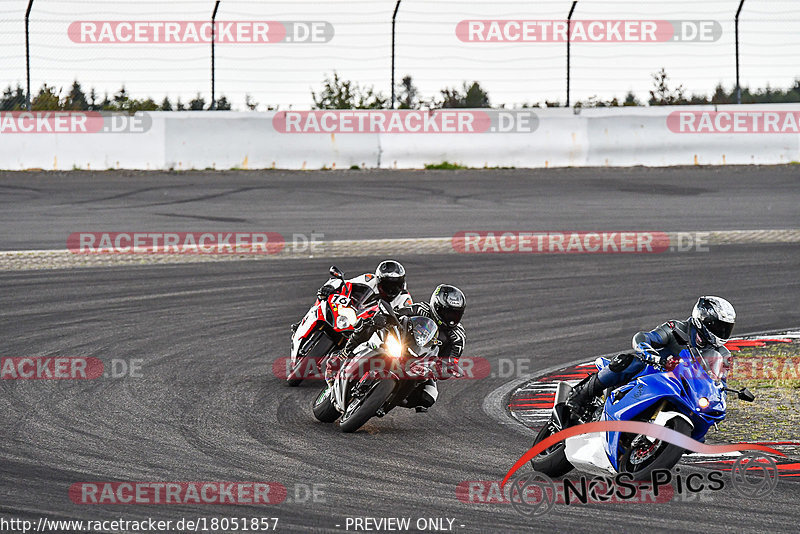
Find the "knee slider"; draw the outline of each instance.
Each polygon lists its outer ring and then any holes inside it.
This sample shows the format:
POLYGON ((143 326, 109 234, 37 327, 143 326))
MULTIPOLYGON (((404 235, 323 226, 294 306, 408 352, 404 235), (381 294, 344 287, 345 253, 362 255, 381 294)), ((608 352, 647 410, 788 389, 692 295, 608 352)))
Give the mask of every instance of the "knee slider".
POLYGON ((635 357, 634 353, 619 353, 610 361, 609 368, 612 372, 618 373, 623 371, 631 364, 635 357))

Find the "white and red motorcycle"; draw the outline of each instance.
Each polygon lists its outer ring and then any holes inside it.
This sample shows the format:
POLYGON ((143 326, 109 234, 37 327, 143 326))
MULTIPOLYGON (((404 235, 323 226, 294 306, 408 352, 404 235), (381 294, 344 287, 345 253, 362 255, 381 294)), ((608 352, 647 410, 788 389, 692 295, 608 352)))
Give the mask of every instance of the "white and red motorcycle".
POLYGON ((322 378, 325 361, 332 352, 344 346, 358 319, 372 316, 378 308, 378 300, 369 286, 344 280, 344 274, 336 266, 332 266, 329 272, 332 277, 342 280, 341 290, 325 299, 317 299, 306 314, 293 334, 291 355, 286 379, 289 386, 298 386, 305 378, 312 377, 322 378))

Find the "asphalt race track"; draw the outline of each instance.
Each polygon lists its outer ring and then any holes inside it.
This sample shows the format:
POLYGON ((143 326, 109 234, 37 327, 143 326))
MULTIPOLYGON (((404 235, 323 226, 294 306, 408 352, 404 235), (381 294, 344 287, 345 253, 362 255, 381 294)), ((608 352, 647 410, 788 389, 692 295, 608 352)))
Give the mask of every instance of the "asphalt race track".
POLYGON ((346 171, 324 172, 284 171, 149 173, 135 171, 19 173, 0 171, 0 188, 3 210, 0 231, 0 250, 65 248, 66 231, 180 231, 267 230, 284 234, 324 232, 326 239, 441 237, 465 230, 537 230, 541 231, 642 230, 684 231, 798 228, 798 167, 698 167, 609 169, 603 168, 449 171, 346 171))
MULTIPOLYGON (((800 511, 800 482, 781 478, 774 495, 766 500, 744 500, 728 488, 693 500, 656 504, 557 505, 549 515, 528 520, 507 505, 467 504, 456 499, 456 486, 463 481, 497 481, 530 445, 529 438, 481 410, 485 396, 514 377, 442 382, 439 401, 426 415, 399 409, 350 436, 314 420, 309 407, 319 382, 290 389, 272 374, 272 361, 288 354, 289 325, 306 312, 332 261, 315 259, 0 272, 0 356, 87 356, 104 360, 141 360, 139 376, 90 380, 4 380, 0 382, 0 518, 173 519, 200 517, 279 517, 278 531, 344 531, 346 517, 455 517, 455 532, 589 531, 796 532, 800 511), (83 481, 276 481, 289 488, 289 500, 275 506, 170 505, 76 505, 67 497, 70 484, 83 481), (294 487, 321 484, 325 502, 295 502, 294 487)), ((63 248, 69 232, 97 230, 270 230, 284 233, 322 231, 330 239, 448 236, 459 230, 699 230, 800 228, 800 172, 791 166, 771 167, 424 172, 60 173, 0 173, 0 248, 7 250, 63 248)), ((626 348, 632 332, 672 318, 685 317, 698 294, 722 294, 737 306, 737 333, 800 326, 800 244, 744 245, 713 246, 709 251, 642 255, 395 255, 407 267, 411 294, 424 299, 438 282, 455 283, 467 293, 468 355, 519 363, 525 373, 626 348)), ((348 274, 374 269, 379 257, 357 257, 335 260, 348 274)))

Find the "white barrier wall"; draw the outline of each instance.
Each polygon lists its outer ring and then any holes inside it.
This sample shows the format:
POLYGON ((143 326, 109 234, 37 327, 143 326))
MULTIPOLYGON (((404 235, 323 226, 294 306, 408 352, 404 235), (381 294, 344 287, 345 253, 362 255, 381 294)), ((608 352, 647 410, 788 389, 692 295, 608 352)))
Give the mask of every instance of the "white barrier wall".
POLYGON ((723 106, 597 108, 578 110, 560 108, 513 110, 442 110, 434 112, 370 111, 346 112, 295 112, 315 115, 321 129, 336 130, 319 133, 310 132, 304 118, 300 129, 281 112, 153 112, 137 118, 137 124, 125 124, 125 117, 112 123, 110 117, 100 118, 94 133, 50 132, 39 116, 35 121, 25 114, 0 114, 0 168, 12 170, 31 169, 59 170, 80 169, 191 169, 274 168, 293 169, 348 168, 354 165, 369 168, 422 168, 425 164, 449 161, 472 167, 653 166, 705 164, 777 164, 800 160, 800 104, 723 106), (406 129, 424 129, 428 132, 379 133, 386 128, 369 124, 379 114, 388 125, 395 119, 406 129), (425 115, 450 133, 421 126, 425 115), (463 128, 447 128, 449 114, 457 114, 449 126, 464 120, 463 128), (284 133, 290 123, 302 133, 284 133), (517 132, 506 132, 510 117, 517 132), (19 132, 31 128, 45 132, 19 132))

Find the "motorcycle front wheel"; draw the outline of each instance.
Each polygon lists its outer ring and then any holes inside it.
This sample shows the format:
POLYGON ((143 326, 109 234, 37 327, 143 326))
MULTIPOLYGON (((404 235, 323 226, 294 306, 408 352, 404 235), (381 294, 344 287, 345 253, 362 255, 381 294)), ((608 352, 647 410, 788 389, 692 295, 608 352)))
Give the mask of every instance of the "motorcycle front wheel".
POLYGON ((342 431, 347 433, 354 432, 369 420, 385 402, 394 389, 396 381, 389 379, 378 379, 374 385, 363 396, 352 401, 339 421, 339 425, 342 431))
POLYGON ((320 393, 316 396, 312 406, 312 410, 315 418, 324 423, 332 423, 340 416, 339 412, 333 404, 331 399, 333 392, 332 387, 327 387, 322 389, 320 393))
MULTIPOLYGON (((633 475, 634 480, 649 480, 652 472, 657 469, 670 469, 676 465, 684 453, 684 448, 659 440, 652 440, 646 436, 636 435, 620 461, 619 471, 629 473, 633 475)), ((691 436, 692 426, 682 418, 676 417, 667 422, 665 426, 688 436, 691 436)))
POLYGON ((313 369, 318 369, 324 372, 321 367, 324 362, 324 358, 331 350, 335 346, 335 342, 322 330, 318 330, 312 333, 306 343, 309 347, 306 351, 306 355, 298 358, 295 364, 288 374, 286 381, 290 387, 296 387, 311 373, 313 369))

